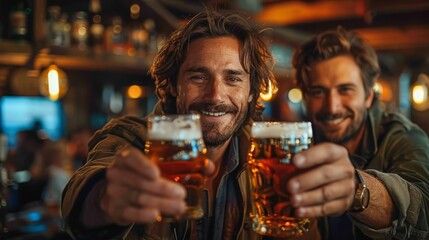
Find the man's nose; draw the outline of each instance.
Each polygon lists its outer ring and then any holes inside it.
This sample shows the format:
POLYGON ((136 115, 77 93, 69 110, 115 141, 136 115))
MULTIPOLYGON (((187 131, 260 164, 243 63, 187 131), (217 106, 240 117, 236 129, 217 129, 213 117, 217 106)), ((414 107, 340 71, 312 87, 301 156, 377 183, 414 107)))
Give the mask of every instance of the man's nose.
POLYGON ((330 92, 328 95, 326 103, 326 108, 329 113, 334 113, 338 112, 341 108, 341 99, 339 95, 335 92, 330 92))
POLYGON ((213 78, 210 82, 206 90, 206 93, 204 94, 206 99, 209 100, 213 102, 221 102, 224 100, 224 96, 226 92, 225 85, 225 84, 220 77, 215 77, 217 78, 213 78))

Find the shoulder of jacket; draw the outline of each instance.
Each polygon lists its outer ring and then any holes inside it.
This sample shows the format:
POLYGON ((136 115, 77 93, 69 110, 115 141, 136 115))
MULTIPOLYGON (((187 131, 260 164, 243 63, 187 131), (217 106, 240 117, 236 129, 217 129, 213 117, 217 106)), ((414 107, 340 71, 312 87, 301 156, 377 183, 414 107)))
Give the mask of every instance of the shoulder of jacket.
POLYGON ((97 130, 90 141, 90 147, 104 139, 109 138, 109 136, 115 136, 124 139, 134 145, 141 145, 146 138, 146 130, 147 122, 145 117, 125 116, 119 118, 111 119, 102 129, 97 130))
POLYGON ((415 127, 418 127, 405 116, 403 114, 396 112, 385 112, 382 114, 381 123, 383 125, 388 125, 392 127, 402 128, 404 130, 408 131, 415 127))

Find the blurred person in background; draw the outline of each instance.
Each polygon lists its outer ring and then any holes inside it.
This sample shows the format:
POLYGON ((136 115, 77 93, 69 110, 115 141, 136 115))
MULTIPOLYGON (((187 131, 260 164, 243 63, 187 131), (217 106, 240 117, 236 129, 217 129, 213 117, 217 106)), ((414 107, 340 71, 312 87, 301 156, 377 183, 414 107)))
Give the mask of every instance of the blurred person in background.
POLYGON ((46 183, 44 179, 36 180, 32 179, 30 171, 36 160, 37 151, 43 146, 45 139, 40 136, 37 129, 30 129, 28 130, 22 130, 17 133, 16 146, 15 148, 9 150, 7 161, 8 175, 11 180, 13 180, 14 186, 9 188, 10 194, 8 203, 9 211, 16 212, 14 211, 19 211, 29 203, 36 202, 41 200, 41 194, 46 183))
POLYGON ((73 172, 72 160, 67 150, 67 142, 64 140, 55 141, 47 140, 39 150, 37 154, 36 160, 30 171, 33 180, 46 180, 46 185, 43 190, 42 196, 42 200, 45 206, 51 211, 53 216, 59 217, 59 208, 61 200, 61 195, 63 190, 70 178, 73 172))
POLYGON ((41 207, 41 212, 47 213, 47 218, 43 220, 48 228, 46 235, 51 239, 69 239, 65 232, 61 232, 61 216, 60 212, 61 196, 63 190, 70 178, 73 172, 72 160, 67 150, 67 144, 66 140, 62 140, 56 141, 46 140, 37 153, 36 160, 31 169, 32 180, 37 181, 39 180, 45 182, 41 195, 41 205, 34 204, 32 207, 36 209, 41 207))
POLYGON ((62 191, 69 180, 73 171, 71 159, 67 149, 67 145, 65 140, 54 141, 50 140, 45 140, 35 154, 35 159, 29 170, 28 179, 20 183, 16 175, 14 181, 18 192, 17 196, 8 198, 8 207, 12 204, 17 204, 13 201, 19 202, 19 209, 10 209, 7 225, 9 232, 8 239, 22 239, 26 239, 33 235, 35 239, 48 239, 50 240, 59 239, 63 240, 70 239, 66 233, 61 231, 61 218, 59 209, 62 191))
POLYGON ((13 169, 12 171, 15 172, 22 171, 26 171, 30 169, 35 160, 35 156, 36 152, 42 145, 45 139, 41 137, 36 129, 30 129, 28 130, 24 130, 18 131, 16 141, 16 147, 10 150, 9 157, 8 157, 13 169))

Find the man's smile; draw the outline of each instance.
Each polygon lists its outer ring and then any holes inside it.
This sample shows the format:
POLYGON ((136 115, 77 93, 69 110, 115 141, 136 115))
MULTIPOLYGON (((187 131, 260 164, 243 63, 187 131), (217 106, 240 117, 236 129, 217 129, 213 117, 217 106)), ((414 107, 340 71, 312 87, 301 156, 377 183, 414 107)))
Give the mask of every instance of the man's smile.
POLYGON ((227 112, 215 112, 201 111, 201 113, 208 116, 217 117, 223 116, 227 114, 227 112))
POLYGON ((336 117, 338 118, 325 119, 321 121, 324 123, 330 125, 335 125, 340 123, 346 119, 345 117, 336 117))

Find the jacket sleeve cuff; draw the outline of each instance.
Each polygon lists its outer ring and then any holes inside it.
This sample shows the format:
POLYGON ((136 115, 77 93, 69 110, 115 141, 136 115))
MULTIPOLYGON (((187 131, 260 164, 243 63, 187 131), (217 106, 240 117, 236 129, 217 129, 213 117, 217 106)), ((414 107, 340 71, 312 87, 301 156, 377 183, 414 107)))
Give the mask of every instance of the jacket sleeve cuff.
POLYGON ((95 203, 95 200, 98 199, 98 192, 103 186, 103 181, 105 181, 105 170, 97 172, 85 185, 75 201, 69 216, 65 219, 63 224, 65 229, 73 239, 115 239, 125 234, 130 226, 121 226, 113 224, 101 225, 105 221, 99 208, 99 204, 95 203), (93 209, 89 213, 85 211, 92 207, 93 209), (89 224, 94 226, 89 227, 85 224, 89 224))
POLYGON ((428 237, 428 233, 427 229, 419 225, 419 216, 422 205, 422 195, 418 188, 406 181, 397 174, 380 172, 375 170, 365 170, 365 172, 379 179, 385 186, 394 204, 395 210, 397 214, 390 227, 382 229, 374 229, 359 221, 349 214, 352 223, 357 227, 366 235, 372 238, 379 239, 377 238, 388 239, 394 238, 397 239, 406 239, 410 238, 415 239, 425 239, 428 237))

